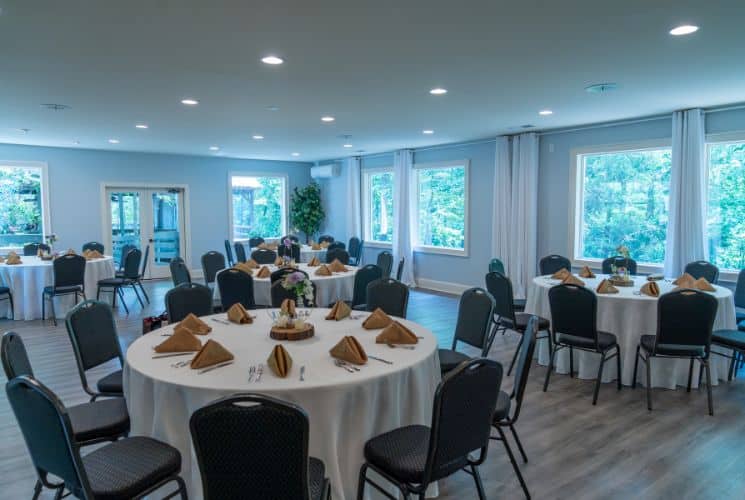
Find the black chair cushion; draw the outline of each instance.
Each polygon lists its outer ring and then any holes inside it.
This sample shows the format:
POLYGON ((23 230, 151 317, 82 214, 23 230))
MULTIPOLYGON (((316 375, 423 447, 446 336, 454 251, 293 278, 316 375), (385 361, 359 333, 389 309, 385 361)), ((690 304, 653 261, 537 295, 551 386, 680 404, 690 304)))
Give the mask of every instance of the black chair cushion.
POLYGON ((99 280, 97 284, 99 287, 104 286, 111 287, 131 285, 132 280, 122 277, 114 277, 116 278, 111 278, 99 280))
POLYGON ((740 350, 745 350, 745 332, 734 330, 718 330, 713 332, 712 339, 712 343, 740 350))
POLYGON ((70 286, 60 286, 55 288, 54 286, 45 286, 43 290, 43 294, 61 294, 79 292, 83 292, 83 287, 80 285, 74 285, 70 286))
POLYGON ((128 432, 130 425, 130 421, 126 405, 125 398, 112 398, 110 399, 102 399, 95 402, 69 407, 68 412, 76 440, 82 442, 102 438, 114 438, 128 432))
MULTIPOLYGON (((594 340, 589 338, 564 334, 559 333, 557 339, 559 343, 581 348, 590 349, 595 349, 595 345, 594 340)), ((598 339, 598 346, 602 352, 617 344, 617 340, 615 335, 607 332, 597 331, 598 339)))
POLYGON ((438 353, 442 374, 446 373, 456 368, 461 362, 471 360, 469 356, 457 351, 446 349, 439 349, 438 353))
MULTIPOLYGON (((525 313, 516 313, 515 316, 516 325, 512 325, 512 321, 508 318, 500 317, 498 323, 502 326, 512 329, 518 332, 524 332, 530 319, 533 315, 525 313)), ((543 331, 549 329, 550 325, 549 320, 538 316, 538 330, 543 331)))
POLYGON ((181 466, 181 457, 178 451, 169 445, 146 437, 133 437, 114 442, 98 449, 83 457, 83 464, 89 478, 91 488, 97 500, 121 500, 133 498, 164 479, 179 473, 181 466))
MULTIPOLYGON (((700 357, 704 355, 704 346, 667 344, 661 344, 657 346, 656 354, 668 356, 676 356, 687 357, 696 356, 700 357)), ((656 335, 641 335, 640 346, 646 351, 650 353, 654 351, 656 335)))
POLYGON ((309 457, 308 479, 310 494, 310 498, 314 500, 326 500, 322 498, 325 479, 325 467, 322 461, 313 457, 309 457))
POLYGON ((511 406, 511 399, 509 394, 503 391, 500 391, 498 397, 495 412, 494 411, 493 421, 495 424, 501 421, 506 419, 509 415, 510 410, 511 406))
POLYGON ((122 370, 118 370, 107 375, 100 379, 97 383, 98 391, 106 393, 112 393, 123 394, 122 374, 122 370))

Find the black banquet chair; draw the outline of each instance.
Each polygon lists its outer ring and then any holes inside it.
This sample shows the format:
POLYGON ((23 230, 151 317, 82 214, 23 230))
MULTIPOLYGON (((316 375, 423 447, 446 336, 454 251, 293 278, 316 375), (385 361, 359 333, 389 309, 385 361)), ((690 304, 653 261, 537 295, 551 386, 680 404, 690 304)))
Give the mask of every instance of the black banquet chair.
POLYGON ((323 235, 319 237, 318 242, 321 243, 333 243, 335 240, 333 236, 329 235, 323 235))
POLYGON ((397 267, 396 278, 397 281, 401 281, 402 276, 405 263, 405 259, 406 258, 402 257, 399 262, 397 267))
POLYGON ((613 274, 613 267, 618 268, 623 267, 627 269, 630 275, 637 275, 637 262, 633 259, 617 255, 605 259, 602 261, 601 268, 603 274, 613 274))
POLYGON ((97 251, 102 254, 104 254, 104 252, 105 248, 103 244, 98 242, 88 242, 84 244, 83 243, 82 250, 83 252, 88 251, 97 251))
POLYGON ((399 281, 389 278, 382 278, 368 284, 367 291, 367 300, 365 307, 365 311, 373 311, 377 308, 381 308, 387 314, 403 318, 406 318, 409 295, 409 288, 399 281))
POLYGON ((52 261, 54 285, 44 287, 42 294, 42 320, 46 319, 46 302, 49 302, 51 315, 55 326, 57 325, 54 301, 54 296, 73 295, 77 304, 80 295, 85 300, 86 298, 84 289, 86 264, 86 260, 83 256, 71 254, 66 254, 56 258, 52 261))
POLYGON ((297 262, 301 261, 300 260, 300 245, 293 244, 289 247, 285 246, 282 242, 278 245, 277 252, 280 257, 287 257, 293 259, 297 262))
POLYGON ((50 252, 51 250, 50 246, 46 244, 42 243, 28 243, 23 246, 23 256, 36 256, 40 248, 44 252, 50 252))
POLYGON ((700 260, 686 264, 684 271, 689 274, 695 279, 704 278, 710 283, 715 284, 718 282, 719 275, 719 271, 718 267, 704 260, 700 260))
POLYGON ((228 239, 224 240, 225 253, 227 260, 227 262, 229 266, 233 266, 235 262, 233 255, 231 242, 228 239))
POLYGON ((148 437, 128 437, 106 444, 83 456, 79 451, 83 444, 77 441, 68 410, 53 392, 39 382, 27 376, 21 376, 10 381, 6 386, 7 397, 15 415, 34 465, 40 477, 46 481, 50 474, 63 481, 56 485, 57 493, 55 498, 62 498, 64 489, 68 490, 73 496, 90 500, 109 499, 141 498, 171 482, 176 482, 178 490, 162 498, 172 498, 179 493, 184 500, 187 496, 184 482, 179 475, 181 467, 181 457, 179 451, 167 444, 148 437))
POLYGON ((350 255, 345 249, 336 248, 331 250, 327 250, 326 255, 326 263, 330 263, 338 259, 342 264, 346 265, 350 264, 351 260, 350 255))
POLYGON ((299 239, 298 236, 294 235, 285 235, 280 239, 279 243, 280 247, 284 242, 287 238, 288 239, 295 243, 299 243, 299 239))
POLYGON ((222 271, 217 276, 217 284, 220 294, 221 302, 224 310, 228 309, 238 302, 247 309, 255 309, 254 286, 253 277, 240 269, 231 268, 222 271))
POLYGON ((308 455, 309 429, 308 414, 298 406, 267 396, 256 394, 238 394, 223 398, 195 411, 190 419, 190 431, 202 481, 202 492, 205 499, 234 499, 245 498, 268 499, 325 500, 330 499, 330 487, 325 475, 325 466, 322 461, 308 455))
POLYGON ((142 308, 144 308, 144 304, 139 294, 137 287, 137 283, 140 277, 140 265, 142 255, 140 249, 134 248, 129 251, 124 260, 124 269, 120 276, 101 280, 97 284, 97 292, 96 299, 99 300, 101 292, 112 293, 112 307, 116 307, 116 297, 119 296, 127 314, 129 313, 124 294, 124 289, 131 287, 142 308))
POLYGON ((249 239, 248 245, 249 249, 254 249, 265 242, 264 238, 260 237, 253 237, 249 239))
POLYGON ((245 263, 247 259, 245 247, 243 243, 237 241, 234 243, 235 255, 235 259, 236 263, 245 263))
POLYGON ((216 251, 210 251, 202 255, 201 261, 205 283, 208 286, 215 282, 216 274, 221 270, 226 268, 226 260, 224 255, 216 251))
POLYGON ((383 277, 383 271, 377 265, 369 264, 358 270, 355 276, 354 280, 353 297, 351 303, 349 303, 351 307, 360 310, 366 310, 365 304, 367 299, 367 287, 370 283, 383 277))
POLYGON ((9 287, 4 286, 0 286, 0 301, 5 301, 6 299, 9 303, 8 306, 8 310, 9 314, 7 315, 10 319, 14 319, 14 305, 13 296, 11 291, 9 287))
POLYGON ((646 389, 648 410, 652 411, 651 388, 651 359, 656 358, 681 358, 690 359, 687 392, 691 390, 694 362, 700 361, 699 384, 701 384, 701 372, 706 372, 709 415, 713 415, 713 404, 711 388, 711 378, 709 360, 713 326, 718 306, 717 300, 707 293, 695 290, 686 289, 663 294, 659 299, 657 305, 657 335, 642 335, 637 350, 634 368, 632 387, 636 387, 636 381, 639 358, 646 364, 646 389))
POLYGON ((335 249, 340 249, 344 250, 346 249, 346 245, 342 242, 338 241, 333 241, 335 242, 331 242, 327 248, 327 252, 335 249))
POLYGON ((494 300, 486 291, 480 288, 472 288, 465 291, 460 298, 455 332, 451 349, 439 349, 438 353, 442 375, 454 370, 460 363, 470 360, 470 356, 456 350, 459 341, 477 348, 481 349, 481 357, 486 357, 488 352, 488 336, 494 308, 494 300))
POLYGON ((551 331, 554 348, 551 354, 543 389, 545 393, 548 387, 550 376, 554 366, 557 353, 561 350, 566 348, 570 349, 570 377, 574 377, 573 356, 573 350, 577 349, 582 351, 599 353, 601 357, 594 392, 592 405, 596 404, 599 392, 605 362, 615 357, 617 366, 617 388, 620 392, 622 387, 621 378, 622 374, 620 356, 620 349, 615 335, 610 333, 597 330, 597 296, 593 291, 580 286, 568 284, 561 284, 551 288, 548 293, 551 315, 551 331))
POLYGON ((355 236, 350 238, 348 245, 348 250, 350 257, 350 264, 357 266, 359 266, 362 260, 362 254, 364 245, 364 241, 359 238, 355 236))
POLYGON ((377 264, 381 269, 383 273, 383 277, 390 278, 393 266, 393 255, 388 251, 381 251, 378 255, 376 260, 377 264))
POLYGON ((540 259, 539 265, 540 275, 551 275, 562 269, 566 269, 567 271, 571 271, 571 262, 565 257, 558 255, 549 255, 540 259))
MULTIPOLYGON (((462 364, 445 376, 437 387, 434 399, 431 426, 411 425, 392 430, 368 440, 364 448, 365 461, 360 470, 357 499, 363 498, 365 488, 368 483, 381 492, 385 492, 384 488, 366 475, 370 468, 398 488, 406 499, 413 493, 423 499, 427 487, 432 483, 462 470, 473 476, 479 499, 486 498, 478 467, 486 458, 490 436, 490 430, 502 377, 502 366, 495 361, 484 359, 476 359, 462 364)), ((471 498, 462 494, 461 498, 471 498)))
POLYGON ((743 269, 739 272, 734 295, 734 302, 736 310, 736 321, 738 324, 738 329, 745 331, 745 307, 745 269, 743 269))
POLYGON ((276 261, 277 257, 277 253, 275 251, 267 249, 257 249, 251 252, 251 258, 259 264, 272 264, 276 261))
POLYGON ((191 284, 192 282, 190 272, 184 260, 180 257, 177 257, 170 260, 169 267, 173 283, 175 287, 184 284, 191 284))
POLYGON ((185 318, 188 314, 192 313, 198 316, 205 316, 213 313, 213 293, 211 289, 203 285, 195 283, 189 284, 182 284, 168 291, 165 296, 165 301, 168 318, 170 323, 175 323, 180 321, 185 318))
POLYGON ((503 263, 500 259, 496 258, 492 258, 489 263, 488 268, 488 272, 498 272, 504 275, 505 274, 505 268, 503 263))

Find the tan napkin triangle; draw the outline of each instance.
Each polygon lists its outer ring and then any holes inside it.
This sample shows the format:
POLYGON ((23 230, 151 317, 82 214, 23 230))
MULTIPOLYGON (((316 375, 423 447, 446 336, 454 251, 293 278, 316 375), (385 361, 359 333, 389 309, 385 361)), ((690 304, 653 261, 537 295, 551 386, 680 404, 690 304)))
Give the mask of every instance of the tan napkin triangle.
POLYGON ((315 275, 320 276, 331 276, 332 274, 331 269, 326 265, 321 265, 314 273, 315 275))
POLYGON ((315 251, 321 250, 321 245, 316 243, 314 243, 311 245, 311 249, 315 251))
POLYGON ((349 270, 337 259, 334 259, 330 265, 328 266, 331 271, 334 272, 345 272, 349 270))
POLYGON ((201 349, 202 345, 198 338, 187 328, 181 327, 177 327, 172 335, 153 349, 158 353, 199 351, 201 349))
POLYGON ((603 279, 600 283, 596 289, 597 294, 612 294, 619 293, 619 291, 616 287, 611 284, 609 280, 603 279))
POLYGON ((277 344, 272 350, 267 360, 268 365, 276 375, 282 378, 286 377, 290 372, 292 365, 292 359, 286 349, 281 344, 277 344))
POLYGON ((409 329, 397 321, 394 321, 381 332, 376 338, 376 343, 408 344, 414 344, 418 343, 417 336, 409 329))
POLYGON ((258 278, 268 278, 271 276, 271 272, 267 266, 262 266, 258 272, 257 275, 258 278))
POLYGON ((581 280, 572 274, 569 274, 567 277, 562 280, 563 285, 564 284, 568 284, 580 286, 585 286, 585 283, 581 280))
POLYGON ((269 249, 269 246, 264 242, 265 243, 260 243, 257 247, 257 248, 262 249, 269 249))
POLYGON ((252 258, 248 259, 245 264, 252 269, 256 269, 260 267, 260 266, 257 261, 256 261, 252 258))
POLYGON ((239 262, 234 265, 234 269, 236 269, 249 275, 253 275, 253 268, 251 267, 246 263, 239 262))
POLYGON ((701 277, 694 282, 694 284, 693 288, 703 291, 714 292, 717 290, 703 277, 701 277))
POLYGON ((195 315, 193 313, 189 313, 177 326, 183 326, 189 329, 196 334, 201 335, 205 335, 211 332, 212 328, 199 318, 195 315))
POLYGON ((274 263, 277 266, 282 266, 283 262, 283 259, 281 257, 277 256, 274 263))
POLYGON ((654 282, 646 282, 640 289, 640 294, 647 295, 653 297, 659 297, 660 293, 659 286, 654 282))
POLYGON ((197 369, 204 368, 227 361, 233 360, 234 356, 228 350, 215 340, 210 339, 207 342, 195 356, 191 362, 191 369, 197 369))
POLYGON ((288 298, 283 300, 280 307, 280 311, 292 317, 296 317, 296 305, 294 300, 288 298))
POLYGON ((593 272, 589 267, 590 266, 584 266, 581 270, 579 274, 580 277, 585 278, 595 278, 596 276, 593 272))
POLYGON ((308 262, 307 266, 310 267, 316 267, 320 265, 321 265, 321 263, 317 256, 315 256, 308 262))
POLYGON ((16 254, 8 254, 7 258, 5 263, 8 265, 15 265, 22 264, 22 261, 20 257, 16 254))
POLYGON ((694 277, 688 273, 685 273, 672 282, 673 284, 678 286, 682 288, 693 288, 696 281, 694 277))
POLYGON ((376 329, 383 328, 389 325, 393 322, 392 318, 385 313, 382 309, 378 307, 362 323, 363 328, 368 329, 376 329))
POLYGON ((571 274, 567 269, 563 268, 555 272, 551 277, 552 279, 556 279, 563 280, 571 274))
POLYGON ((327 320, 334 320, 338 321, 347 317, 351 314, 351 309, 349 305, 345 302, 339 299, 334 305, 328 314, 325 318, 327 320))
POLYGON ((68 255, 77 255, 76 251, 73 249, 71 248, 67 250, 65 254, 68 255))
POLYGON ((361 345, 354 336, 346 336, 330 350, 331 356, 354 364, 361 365, 367 363, 367 356, 361 345))
POLYGON ((241 324, 249 324, 253 323, 253 319, 245 308, 241 303, 236 303, 228 309, 227 314, 228 320, 234 323, 241 324))

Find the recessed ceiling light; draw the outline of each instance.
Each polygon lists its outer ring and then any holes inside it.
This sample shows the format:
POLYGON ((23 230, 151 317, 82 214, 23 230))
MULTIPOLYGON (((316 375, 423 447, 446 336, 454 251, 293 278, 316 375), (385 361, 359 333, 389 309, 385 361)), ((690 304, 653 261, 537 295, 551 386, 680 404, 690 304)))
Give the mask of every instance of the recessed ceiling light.
POLYGON ((292 155, 290 156, 296 157, 300 156, 300 153, 298 152, 294 152, 290 154, 292 155))
POLYGON ((434 134, 434 130, 428 129, 426 129, 421 132, 426 135, 430 135, 434 134))
POLYGON ((539 111, 539 115, 544 116, 548 116, 553 114, 553 111, 548 109, 544 109, 544 110, 539 111))
POLYGON ((322 118, 321 116, 321 121, 329 123, 335 121, 335 117, 331 116, 323 116, 322 118))
POLYGON ((275 105, 269 105, 271 106, 267 106, 267 110, 270 111, 275 112, 280 110, 280 107, 275 105))
POLYGON ((219 149, 219 147, 217 146, 211 146, 210 145, 209 150, 214 151, 218 151, 219 149))
POLYGON ((262 58, 261 61, 266 64, 273 65, 279 65, 283 63, 284 61, 283 59, 277 56, 271 55, 262 58))
POLYGON ((107 141, 112 144, 117 144, 121 142, 118 139, 112 138, 107 141))
POLYGON ((142 124, 136 124, 135 127, 139 129, 147 129, 150 127, 146 124, 142 124))
POLYGON ((352 148, 353 146, 352 144, 346 143, 348 144, 344 144, 343 147, 346 148, 352 148))
POLYGON ((443 95, 447 93, 448 91, 446 90, 448 89, 436 87, 438 88, 432 88, 429 92, 430 94, 435 95, 443 95))
POLYGON ((670 30, 670 34, 675 36, 679 36, 691 34, 698 31, 699 27, 694 25, 682 25, 674 28, 670 30))
POLYGON ((255 140, 263 140, 264 138, 264 136, 262 135, 254 135, 251 137, 255 140))
POLYGON ((199 104, 199 101, 195 99, 189 98, 184 98, 186 99, 182 99, 181 102, 182 104, 190 106, 194 106, 199 104))

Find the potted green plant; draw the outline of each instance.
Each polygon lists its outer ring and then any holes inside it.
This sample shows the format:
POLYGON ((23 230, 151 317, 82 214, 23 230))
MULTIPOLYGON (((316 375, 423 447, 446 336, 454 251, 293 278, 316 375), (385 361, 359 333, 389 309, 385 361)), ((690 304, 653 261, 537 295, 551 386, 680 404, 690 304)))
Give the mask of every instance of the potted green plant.
POLYGON ((292 226, 306 235, 306 244, 314 234, 318 232, 325 217, 325 213, 322 206, 320 186, 316 182, 312 182, 302 189, 295 187, 291 196, 290 221, 292 226))

